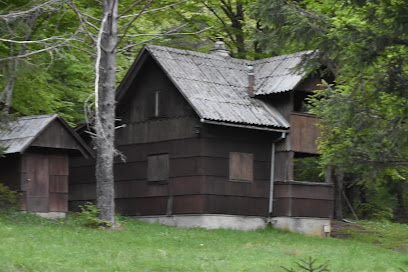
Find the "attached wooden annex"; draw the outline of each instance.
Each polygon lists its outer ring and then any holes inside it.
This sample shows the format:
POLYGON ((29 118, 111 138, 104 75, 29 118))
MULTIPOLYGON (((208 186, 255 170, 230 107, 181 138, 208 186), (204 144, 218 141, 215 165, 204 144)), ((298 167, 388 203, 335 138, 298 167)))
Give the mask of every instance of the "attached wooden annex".
POLYGON ((15 190, 22 192, 22 205, 21 209, 25 211, 44 214, 51 213, 64 213, 68 211, 68 193, 69 155, 79 155, 87 158, 92 157, 90 149, 83 141, 66 123, 60 116, 54 114, 50 115, 45 115, 21 117, 9 124, 7 130, 0 131, 0 146, 7 148, 0 159, 0 182, 15 190))
MULTIPOLYGON (((145 46, 123 80, 117 92, 117 116, 125 126, 117 131, 116 142, 119 150, 128 158, 123 162, 118 158, 115 164, 116 208, 121 214, 150 218, 164 223, 168 219, 178 226, 193 226, 243 228, 238 221, 227 221, 233 218, 260 219, 265 223, 272 218, 329 218, 332 213, 332 185, 327 183, 298 182, 294 180, 293 169, 294 157, 317 156, 316 139, 319 133, 314 116, 302 111, 305 97, 317 88, 321 78, 293 70, 304 58, 310 56, 312 52, 304 52, 254 61, 230 58, 222 41, 217 43, 215 49, 209 54, 152 45, 145 46), (205 224, 211 220, 211 226, 205 224)), ((93 173, 94 165, 92 161, 78 158, 71 162, 70 193, 70 204, 73 209, 79 205, 95 199, 93 173)))

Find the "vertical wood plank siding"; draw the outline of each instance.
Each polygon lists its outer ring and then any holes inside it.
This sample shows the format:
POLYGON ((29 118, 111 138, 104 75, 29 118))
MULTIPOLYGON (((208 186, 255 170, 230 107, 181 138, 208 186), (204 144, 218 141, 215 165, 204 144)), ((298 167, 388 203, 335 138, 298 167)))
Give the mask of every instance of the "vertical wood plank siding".
POLYGON ((275 185, 275 207, 273 215, 276 216, 287 216, 310 217, 331 218, 333 211, 333 188, 332 184, 322 183, 291 182, 290 182, 277 182, 275 185))

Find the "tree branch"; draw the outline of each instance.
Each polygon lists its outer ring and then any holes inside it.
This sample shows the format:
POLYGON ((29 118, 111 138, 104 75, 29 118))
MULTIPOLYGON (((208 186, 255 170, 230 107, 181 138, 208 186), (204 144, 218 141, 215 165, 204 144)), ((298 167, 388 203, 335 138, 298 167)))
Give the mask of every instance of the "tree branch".
POLYGON ((226 32, 230 39, 235 43, 236 41, 232 34, 228 29, 229 28, 227 24, 224 21, 213 8, 209 6, 203 1, 202 2, 206 8, 212 12, 218 19, 223 25, 226 32))
POLYGON ((13 56, 2 58, 0 58, 0 62, 16 59, 20 59, 23 58, 36 54, 43 52, 50 51, 59 47, 63 46, 63 43, 59 44, 58 44, 48 47, 38 50, 29 52, 21 55, 13 56))
POLYGON ((120 53, 124 51, 144 43, 151 41, 160 37, 174 36, 179 35, 196 35, 201 33, 207 30, 212 28, 213 27, 209 27, 196 32, 187 33, 174 33, 174 31, 176 31, 181 28, 188 24, 187 23, 183 25, 178 27, 178 28, 172 30, 161 34, 145 34, 131 35, 130 37, 152 36, 156 36, 152 38, 132 45, 127 46, 117 51, 120 53))
MULTIPOLYGON (((67 4, 76 14, 78 18, 80 23, 83 27, 85 32, 90 39, 95 43, 96 43, 95 39, 94 39, 92 34, 88 29, 86 25, 87 24, 87 20, 83 18, 82 14, 77 8, 74 2, 71 0, 69 4, 68 2, 67 4)), ((95 28, 98 30, 99 30, 99 28, 95 28)))
POLYGON ((136 17, 140 17, 139 16, 144 14, 153 12, 169 8, 175 6, 176 6, 185 2, 190 1, 188 0, 184 0, 173 4, 167 5, 159 8, 153 9, 137 14, 129 15, 120 17, 122 18, 126 18, 138 16, 136 17))
POLYGON ((139 0, 135 2, 128 8, 120 14, 119 13, 118 18, 120 18, 135 7, 136 6, 142 2, 142 0, 139 0))
MULTIPOLYGON (((124 29, 126 34, 129 28, 143 13, 150 5, 152 2, 152 0, 151 0, 145 4, 141 10, 134 18, 119 29, 118 32, 120 32, 124 29)), ((119 44, 121 41, 118 43, 119 44)))
POLYGON ((50 0, 50 1, 37 5, 29 10, 17 12, 11 12, 7 14, 0 15, 0 19, 6 20, 13 19, 17 17, 20 17, 25 16, 29 14, 45 7, 49 6, 54 3, 58 3, 60 2, 61 4, 67 0, 50 0))
POLYGON ((66 40, 66 38, 58 37, 49 37, 51 38, 47 38, 40 40, 31 41, 29 40, 23 41, 19 41, 7 39, 0 38, 0 41, 3 42, 7 42, 19 44, 30 44, 39 43, 43 43, 47 41, 54 40, 66 40))

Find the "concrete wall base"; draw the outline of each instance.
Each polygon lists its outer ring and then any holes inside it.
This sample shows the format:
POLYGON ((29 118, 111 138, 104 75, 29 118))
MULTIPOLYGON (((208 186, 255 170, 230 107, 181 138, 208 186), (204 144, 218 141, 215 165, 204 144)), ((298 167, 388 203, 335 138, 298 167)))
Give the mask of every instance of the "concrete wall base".
POLYGON ((137 217, 141 220, 150 223, 157 223, 181 228, 185 228, 226 229, 243 230, 245 231, 263 229, 269 224, 276 228, 288 230, 294 232, 323 237, 326 236, 330 236, 330 219, 289 217, 276 217, 268 218, 252 216, 224 215, 212 214, 204 214, 200 215, 188 215, 156 216, 145 216, 137 217))
POLYGON ((66 213, 62 212, 53 212, 43 213, 35 212, 37 213, 33 213, 35 214, 42 217, 52 219, 64 218, 66 217, 66 213))
POLYGON ((308 235, 324 237, 329 237, 331 230, 331 223, 330 219, 324 218, 319 218, 297 217, 275 217, 267 219, 274 228, 282 229, 287 230, 298 233, 302 233, 308 235))
POLYGON ((262 229, 266 227, 266 223, 265 219, 261 217, 243 216, 228 215, 208 214, 203 214, 201 215, 184 215, 162 216, 149 216, 137 217, 143 221, 151 223, 157 223, 165 225, 173 226, 181 228, 188 228, 223 229, 246 230, 244 231, 262 229))

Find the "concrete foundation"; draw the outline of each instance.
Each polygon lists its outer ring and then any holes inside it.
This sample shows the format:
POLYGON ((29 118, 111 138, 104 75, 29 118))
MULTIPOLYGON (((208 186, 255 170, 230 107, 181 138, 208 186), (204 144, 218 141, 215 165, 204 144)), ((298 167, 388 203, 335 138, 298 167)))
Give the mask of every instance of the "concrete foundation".
POLYGON ((35 213, 35 214, 44 218, 55 219, 61 218, 65 218, 66 217, 66 213, 62 212, 56 212, 40 213, 39 212, 35 213))
POLYGON ((245 231, 261 229, 265 228, 269 224, 276 228, 287 230, 294 232, 323 237, 330 236, 330 219, 312 218, 279 217, 268 218, 248 216, 228 215, 206 214, 200 215, 184 215, 162 216, 147 216, 137 217, 141 220, 150 223, 157 223, 182 228, 194 228, 217 229, 221 228, 226 229, 243 230, 245 231))
POLYGON ((325 237, 329 237, 331 230, 331 223, 330 219, 324 218, 318 218, 296 217, 274 217, 267 220, 276 228, 287 230, 298 233, 302 233, 307 235, 325 237))
POLYGON ((190 228, 221 229, 225 229, 246 230, 244 231, 262 229, 266 227, 266 222, 264 218, 260 217, 241 216, 227 215, 219 215, 205 214, 203 215, 184 215, 162 216, 150 216, 138 217, 143 221, 151 223, 157 223, 165 225, 173 226, 181 228, 190 228))

